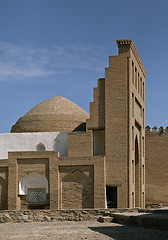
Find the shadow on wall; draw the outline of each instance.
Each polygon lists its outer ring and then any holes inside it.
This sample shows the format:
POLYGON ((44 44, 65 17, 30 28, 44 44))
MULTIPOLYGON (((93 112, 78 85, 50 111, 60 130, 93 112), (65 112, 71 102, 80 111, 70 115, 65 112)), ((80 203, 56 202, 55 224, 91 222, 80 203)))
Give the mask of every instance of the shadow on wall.
POLYGON ((68 152, 67 147, 68 149, 67 136, 68 138, 68 133, 66 132, 60 132, 54 140, 53 150, 60 153, 60 157, 67 156, 68 152))
POLYGON ((7 203, 7 181, 1 177, 0 178, 0 197, 1 195, 0 202, 0 209, 6 209, 8 208, 7 203))
POLYGON ((83 122, 77 126, 73 131, 74 132, 78 131, 82 131, 86 132, 86 122, 83 122))

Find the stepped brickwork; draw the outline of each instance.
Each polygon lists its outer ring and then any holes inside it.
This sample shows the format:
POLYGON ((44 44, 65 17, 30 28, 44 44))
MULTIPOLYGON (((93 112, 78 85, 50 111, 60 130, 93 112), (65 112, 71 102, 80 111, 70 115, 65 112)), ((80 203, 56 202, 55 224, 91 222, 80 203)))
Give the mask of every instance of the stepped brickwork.
POLYGON ((52 131, 66 132, 68 143, 64 141, 60 134, 59 138, 52 139, 53 151, 46 150, 44 142, 40 142, 33 148, 38 151, 20 150, 8 152, 8 159, 1 159, 0 164, 0 209, 25 210, 37 208, 63 209, 102 208, 144 208, 145 204, 168 205, 168 186, 167 182, 168 176, 168 153, 167 149, 168 137, 168 129, 154 127, 151 131, 149 126, 145 128, 145 84, 146 72, 140 57, 132 40, 125 40, 117 40, 118 50, 118 56, 109 56, 109 65, 105 70, 105 77, 98 79, 97 84, 93 91, 94 95, 93 102, 90 103, 90 115, 74 103, 62 97, 56 97, 46 100, 32 109, 11 128, 14 133, 24 132, 28 133, 35 132, 48 132, 48 138, 52 131), (59 154, 62 145, 64 149, 65 155, 59 154))

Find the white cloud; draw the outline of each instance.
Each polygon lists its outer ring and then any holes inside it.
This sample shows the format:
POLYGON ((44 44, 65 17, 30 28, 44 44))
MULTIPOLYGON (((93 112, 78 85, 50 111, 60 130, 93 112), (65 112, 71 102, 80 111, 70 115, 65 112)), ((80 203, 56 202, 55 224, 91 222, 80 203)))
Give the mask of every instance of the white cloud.
POLYGON ((86 71, 100 72, 104 71, 104 62, 102 59, 103 53, 105 49, 101 47, 97 47, 89 45, 88 46, 80 44, 75 45, 66 47, 62 46, 54 46, 47 48, 42 48, 31 45, 25 44, 15 44, 0 42, 0 82, 5 81, 16 81, 29 80, 41 78, 45 78, 51 76, 66 76, 74 73, 74 71, 86 71))

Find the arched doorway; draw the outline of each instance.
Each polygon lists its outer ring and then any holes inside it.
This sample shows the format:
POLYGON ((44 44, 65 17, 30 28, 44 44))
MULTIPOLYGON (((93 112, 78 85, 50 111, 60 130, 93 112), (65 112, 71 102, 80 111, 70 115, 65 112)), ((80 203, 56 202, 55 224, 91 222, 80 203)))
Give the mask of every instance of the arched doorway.
POLYGON ((135 142, 135 207, 140 207, 140 166, 139 151, 138 137, 136 135, 135 142))

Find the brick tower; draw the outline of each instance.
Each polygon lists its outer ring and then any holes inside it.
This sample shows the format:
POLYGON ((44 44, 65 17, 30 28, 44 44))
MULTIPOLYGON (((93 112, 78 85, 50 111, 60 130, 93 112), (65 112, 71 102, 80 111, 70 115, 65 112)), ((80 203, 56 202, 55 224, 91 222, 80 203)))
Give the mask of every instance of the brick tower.
POLYGON ((112 207, 124 208, 131 207, 144 207, 145 197, 145 152, 144 148, 145 142, 145 82, 146 72, 134 44, 132 40, 117 40, 118 50, 118 56, 109 56, 109 67, 105 69, 105 79, 98 79, 98 87, 94 89, 94 102, 90 104, 90 118, 87 122, 87 129, 93 131, 93 155, 105 155, 106 161, 106 188, 107 206, 112 207))

